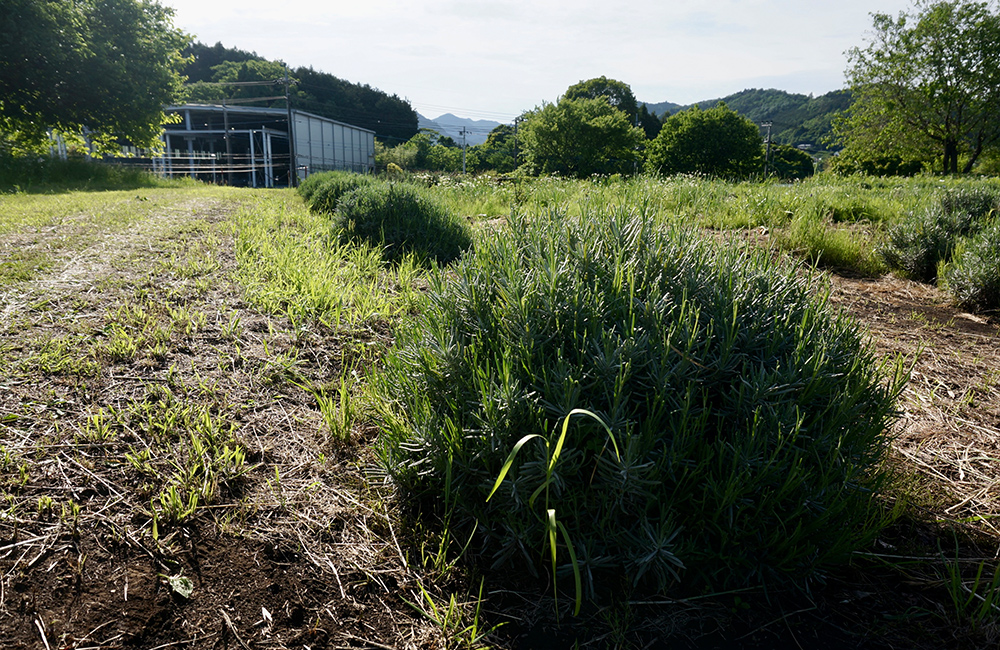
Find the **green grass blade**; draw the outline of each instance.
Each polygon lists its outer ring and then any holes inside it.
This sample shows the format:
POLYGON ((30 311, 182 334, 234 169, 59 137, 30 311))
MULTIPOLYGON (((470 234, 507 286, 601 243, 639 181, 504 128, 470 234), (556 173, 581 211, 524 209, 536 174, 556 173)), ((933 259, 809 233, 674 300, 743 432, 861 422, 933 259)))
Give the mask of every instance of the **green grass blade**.
POLYGON ((543 438, 538 434, 528 434, 520 439, 515 445, 502 467, 500 472, 492 489, 486 500, 488 502, 504 480, 513 462, 521 448, 524 444, 533 438, 543 438))

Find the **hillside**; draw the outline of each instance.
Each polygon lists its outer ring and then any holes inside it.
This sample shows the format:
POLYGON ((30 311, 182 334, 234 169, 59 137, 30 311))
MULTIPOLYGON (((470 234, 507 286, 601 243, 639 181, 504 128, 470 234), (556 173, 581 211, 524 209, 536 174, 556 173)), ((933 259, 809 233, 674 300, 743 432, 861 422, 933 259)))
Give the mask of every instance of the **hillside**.
MULTIPOLYGON (((292 107, 374 131, 379 139, 393 143, 409 140, 418 130, 418 118, 408 101, 365 84, 352 83, 311 67, 300 67, 289 71, 293 81, 292 107)), ((273 85, 251 86, 221 86, 216 83, 269 81, 284 76, 284 66, 280 62, 267 60, 255 53, 223 46, 220 42, 211 47, 196 41, 184 53, 192 58, 184 73, 188 78, 188 95, 190 100, 208 102, 224 98, 245 100, 255 97, 272 99, 261 99, 260 105, 284 106, 284 100, 274 100, 273 96, 283 94, 284 90, 273 85)))
POLYGON ((850 104, 850 92, 844 90, 831 92, 817 97, 791 93, 774 89, 748 89, 722 98, 707 100, 685 106, 667 102, 646 105, 649 111, 660 116, 669 115, 698 105, 703 108, 709 108, 722 101, 730 108, 751 120, 758 123, 766 121, 772 122, 772 136, 775 142, 794 145, 811 145, 817 149, 826 149, 830 147, 827 141, 831 134, 831 122, 836 113, 845 110, 850 104))

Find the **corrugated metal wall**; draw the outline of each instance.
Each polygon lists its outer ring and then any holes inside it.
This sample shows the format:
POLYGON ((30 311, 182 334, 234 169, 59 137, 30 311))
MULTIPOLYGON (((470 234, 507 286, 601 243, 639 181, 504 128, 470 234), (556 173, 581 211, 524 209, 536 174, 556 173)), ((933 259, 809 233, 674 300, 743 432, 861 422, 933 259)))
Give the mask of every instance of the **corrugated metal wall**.
POLYGON ((374 132, 332 121, 305 113, 295 112, 294 116, 295 130, 295 152, 299 173, 304 177, 311 173, 329 170, 348 170, 362 173, 371 171, 374 167, 374 132))

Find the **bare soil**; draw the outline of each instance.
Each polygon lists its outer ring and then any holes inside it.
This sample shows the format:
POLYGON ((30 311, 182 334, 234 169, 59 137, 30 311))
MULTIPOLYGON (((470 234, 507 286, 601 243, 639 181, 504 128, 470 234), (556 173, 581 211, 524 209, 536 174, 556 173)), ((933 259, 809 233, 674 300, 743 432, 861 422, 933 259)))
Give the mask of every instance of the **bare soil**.
MULTIPOLYGON (((258 312, 244 302, 236 282, 232 235, 224 225, 234 201, 201 201, 167 206, 124 232, 112 232, 71 253, 33 279, 4 287, 0 328, 0 466, 0 648, 307 648, 437 647, 442 633, 403 600, 414 598, 399 580, 408 575, 393 534, 387 509, 366 475, 372 463, 361 428, 350 441, 333 441, 313 397, 299 385, 324 386, 339 377, 344 363, 373 356, 365 351, 385 345, 389 336, 379 323, 347 332, 300 324, 258 312), (152 534, 152 510, 164 510, 157 499, 177 470, 153 454, 151 472, 136 471, 125 456, 155 445, 134 415, 146 407, 173 400, 234 428, 250 471, 219 486, 213 500, 176 525, 161 520, 156 540, 152 534), (141 344, 148 332, 120 317, 120 308, 141 305, 149 320, 169 333, 164 350, 141 344), (113 322, 134 334, 140 350, 131 358, 109 358, 113 322), (99 438, 89 417, 115 413, 108 438, 99 438), (194 589, 185 597, 171 584, 184 577, 194 589)), ((1 251, 57 247, 77 226, 65 221, 59 226, 8 238, 1 251)))
MULTIPOLYGON (((240 206, 233 200, 201 200, 166 207, 124 232, 108 233, 23 282, 0 285, 0 645, 15 649, 208 648, 439 648, 463 646, 469 624, 499 628, 482 642, 513 648, 588 647, 796 648, 975 647, 997 641, 995 625, 956 615, 943 586, 944 563, 901 561, 951 553, 967 575, 976 560, 995 561, 1000 541, 997 494, 1000 466, 1000 326, 987 316, 962 313, 938 289, 889 277, 872 280, 831 276, 831 303, 848 311, 869 333, 879 356, 906 359, 913 377, 903 397, 893 461, 911 490, 909 513, 877 545, 813 593, 731 595, 705 601, 624 603, 620 611, 594 611, 577 621, 554 625, 548 600, 512 592, 502 579, 488 592, 480 615, 462 595, 476 590, 453 576, 433 576, 420 564, 421 550, 393 511, 391 491, 382 484, 368 447, 374 432, 356 422, 348 440, 337 440, 325 424, 316 400, 300 386, 334 386, 347 364, 364 369, 390 341, 388 324, 375 322, 346 332, 262 314, 242 299, 227 216, 240 206), (160 499, 181 469, 156 456, 157 442, 138 415, 179 404, 193 405, 202 416, 229 425, 246 454, 245 472, 220 481, 210 500, 180 521, 168 522, 160 499), (132 356, 109 353, 117 327, 128 329, 121 307, 141 304, 147 320, 169 333, 164 340, 134 325, 138 349, 132 356), (458 593, 461 624, 449 632, 432 619, 446 608, 451 593, 458 593), (129 461, 145 448, 153 452, 146 470, 129 461), (154 512, 162 515, 154 536, 154 512)), ((53 229, 7 236, 0 244, 0 258, 55 246, 78 227, 70 220, 53 229)), ((173 443, 181 458, 192 459, 180 428, 173 443)))

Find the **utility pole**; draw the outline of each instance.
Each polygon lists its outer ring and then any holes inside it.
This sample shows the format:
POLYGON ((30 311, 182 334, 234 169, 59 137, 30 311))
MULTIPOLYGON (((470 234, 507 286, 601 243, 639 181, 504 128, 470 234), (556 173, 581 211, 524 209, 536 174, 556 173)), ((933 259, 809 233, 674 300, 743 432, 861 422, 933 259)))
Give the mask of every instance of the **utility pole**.
POLYGON ((770 121, 761 123, 761 126, 766 127, 767 131, 766 140, 766 148, 764 166, 764 177, 767 178, 769 169, 768 170, 771 147, 771 132, 772 122, 770 121))
POLYGON ((225 97, 224 96, 222 102, 224 122, 224 134, 226 149, 226 163, 225 167, 226 175, 226 181, 227 185, 232 185, 232 151, 230 137, 230 132, 228 114, 225 97))
POLYGON ((462 127, 461 134, 463 138, 462 153, 462 174, 465 175, 466 173, 466 139, 467 131, 466 127, 462 127))
POLYGON ((514 167, 516 171, 518 164, 518 126, 520 119, 522 118, 518 117, 514 119, 514 167))
POLYGON ((289 187, 297 187, 297 176, 296 161, 294 141, 294 126, 290 101, 289 82, 290 84, 288 67, 285 63, 285 71, 284 84, 287 115, 289 146, 289 155, 290 159, 289 166, 289 187))

